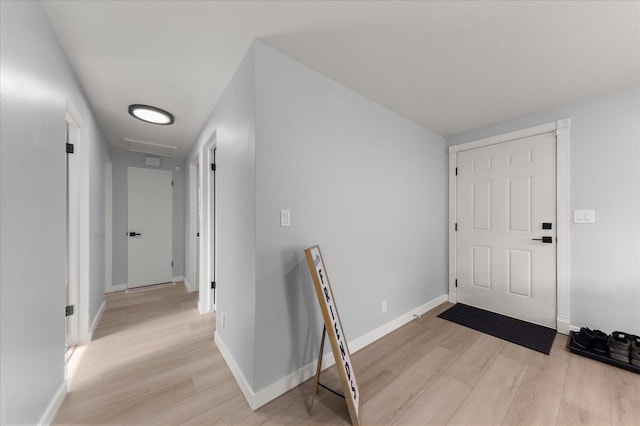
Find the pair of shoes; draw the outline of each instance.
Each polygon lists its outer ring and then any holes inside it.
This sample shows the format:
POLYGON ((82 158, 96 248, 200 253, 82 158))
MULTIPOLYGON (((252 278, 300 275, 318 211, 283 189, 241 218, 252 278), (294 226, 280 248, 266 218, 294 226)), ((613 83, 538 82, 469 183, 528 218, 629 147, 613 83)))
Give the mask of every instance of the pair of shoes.
POLYGON ((591 330, 585 327, 582 327, 579 332, 571 332, 571 338, 575 345, 582 349, 590 350, 601 355, 608 355, 608 336, 603 332, 599 330, 591 330))
POLYGON ((631 336, 630 341, 630 352, 631 364, 636 365, 634 366, 640 367, 640 336, 631 336))
POLYGON ((593 331, 586 327, 582 327, 579 332, 571 332, 571 339, 574 345, 582 349, 588 349, 592 346, 593 340, 593 331))
POLYGON ((609 338, 609 349, 611 358, 621 362, 628 363, 630 362, 630 358, 631 340, 636 340, 636 336, 630 335, 626 333, 618 331, 614 331, 609 338))

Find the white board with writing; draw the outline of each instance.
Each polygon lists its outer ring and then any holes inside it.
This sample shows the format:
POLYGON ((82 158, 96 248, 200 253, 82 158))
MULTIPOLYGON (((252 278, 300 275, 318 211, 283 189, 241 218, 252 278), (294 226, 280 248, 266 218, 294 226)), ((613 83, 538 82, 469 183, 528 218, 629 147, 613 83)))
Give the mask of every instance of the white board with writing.
POLYGON ((360 393, 353 368, 345 334, 342 327, 335 300, 319 247, 317 245, 305 250, 305 254, 318 300, 322 313, 326 329, 331 345, 336 364, 342 382, 345 397, 353 425, 359 425, 360 405, 360 393))

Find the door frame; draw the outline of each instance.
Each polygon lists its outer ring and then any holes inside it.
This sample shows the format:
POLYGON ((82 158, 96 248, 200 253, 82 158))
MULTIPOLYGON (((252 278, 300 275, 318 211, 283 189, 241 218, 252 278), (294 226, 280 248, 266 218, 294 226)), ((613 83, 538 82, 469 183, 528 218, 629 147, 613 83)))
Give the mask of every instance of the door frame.
POLYGON ((69 162, 75 167, 72 180, 69 185, 74 194, 71 198, 67 213, 70 217, 69 227, 75 232, 77 248, 73 261, 76 272, 76 306, 74 312, 77 324, 77 331, 75 335, 74 344, 88 343, 91 339, 89 320, 89 283, 90 275, 89 262, 90 244, 89 211, 90 207, 89 186, 90 175, 89 164, 89 145, 84 142, 86 129, 86 125, 78 109, 68 96, 65 100, 65 121, 75 128, 73 137, 74 151, 70 158, 74 160, 69 162))
POLYGON ((67 241, 66 246, 66 306, 74 306, 74 314, 66 317, 66 345, 67 349, 79 344, 79 305, 78 301, 79 291, 79 258, 79 222, 79 163, 78 159, 79 151, 79 135, 77 122, 68 110, 65 117, 66 133, 66 143, 74 144, 74 153, 66 153, 66 190, 67 194, 66 209, 66 216, 67 226, 66 237, 67 241))
POLYGON ((113 233, 112 229, 113 225, 113 164, 110 158, 106 154, 104 157, 104 195, 105 209, 104 216, 105 222, 104 226, 105 230, 105 293, 113 292, 113 264, 112 260, 113 254, 113 233))
POLYGON ((191 216, 188 221, 188 232, 187 243, 190 254, 188 267, 190 272, 190 275, 195 282, 190 283, 185 275, 185 283, 189 292, 194 292, 199 290, 199 265, 198 261, 200 255, 198 251, 199 245, 199 239, 198 234, 200 230, 198 225, 199 201, 200 194, 198 189, 199 177, 199 166, 200 156, 197 152, 193 160, 189 164, 189 209, 191 216))
POLYGON ((569 291, 569 233, 571 217, 569 207, 569 147, 571 118, 566 118, 560 120, 503 134, 481 139, 458 145, 449 146, 449 281, 448 285, 450 302, 457 303, 457 290, 455 281, 457 273, 456 264, 456 235, 455 231, 456 213, 456 179, 457 153, 465 151, 552 132, 556 133, 556 216, 557 220, 556 267, 556 328, 559 333, 568 334, 570 330, 569 291))
POLYGON ((199 312, 203 314, 213 312, 215 308, 212 302, 212 291, 210 283, 216 278, 211 275, 212 267, 212 259, 214 263, 216 261, 212 258, 212 254, 215 243, 215 238, 212 238, 212 231, 215 231, 214 227, 216 222, 214 216, 216 210, 212 208, 211 185, 211 181, 210 177, 211 169, 210 165, 213 161, 213 149, 217 147, 217 138, 215 130, 199 151, 199 159, 200 199, 201 200, 200 207, 201 212, 199 248, 200 247, 199 301, 198 306, 199 312))

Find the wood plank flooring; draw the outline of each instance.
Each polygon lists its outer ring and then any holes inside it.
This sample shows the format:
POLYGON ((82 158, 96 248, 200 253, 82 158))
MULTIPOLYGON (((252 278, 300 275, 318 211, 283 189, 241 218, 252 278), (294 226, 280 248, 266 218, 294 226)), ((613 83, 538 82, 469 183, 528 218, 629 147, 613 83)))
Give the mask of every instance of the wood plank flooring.
MULTIPOLYGON (((557 335, 550 357, 435 317, 451 305, 446 303, 352 355, 362 395, 362 424, 431 425, 439 424, 466 425, 640 425, 640 375, 571 354, 566 349, 567 336, 557 335)), ((183 285, 131 293, 107 294, 107 306, 91 344, 77 347, 69 366, 73 370, 71 388, 55 420, 55 424, 248 425, 351 424, 345 401, 320 388, 311 416, 308 411, 312 381, 307 381, 254 412, 249 407, 213 341, 215 314, 198 315, 196 293, 187 293, 183 285)), ((341 387, 334 366, 324 371, 321 381, 337 389, 341 387)))

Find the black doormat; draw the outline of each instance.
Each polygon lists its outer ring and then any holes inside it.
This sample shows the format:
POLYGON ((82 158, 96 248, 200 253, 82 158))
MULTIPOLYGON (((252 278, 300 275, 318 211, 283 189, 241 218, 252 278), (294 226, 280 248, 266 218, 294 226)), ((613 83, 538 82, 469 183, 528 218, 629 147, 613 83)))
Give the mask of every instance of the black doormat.
POLYGON ((527 322, 459 303, 457 303, 446 311, 437 316, 439 317, 476 330, 548 355, 550 351, 556 335, 556 330, 550 328, 527 322))

